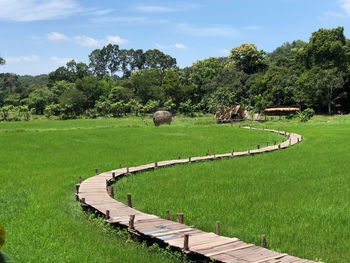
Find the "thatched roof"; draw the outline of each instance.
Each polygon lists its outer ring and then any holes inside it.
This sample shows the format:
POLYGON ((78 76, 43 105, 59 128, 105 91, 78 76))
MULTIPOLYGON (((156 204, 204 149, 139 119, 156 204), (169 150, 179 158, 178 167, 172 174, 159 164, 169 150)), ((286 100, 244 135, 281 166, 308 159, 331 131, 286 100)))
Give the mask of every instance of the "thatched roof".
POLYGON ((276 108, 268 108, 263 111, 266 112, 293 112, 300 111, 300 108, 298 107, 278 107, 276 108))
POLYGON ((215 114, 215 118, 222 121, 230 121, 234 118, 231 116, 236 116, 235 119, 243 119, 243 115, 244 111, 242 106, 240 105, 232 105, 216 112, 218 113, 215 114))

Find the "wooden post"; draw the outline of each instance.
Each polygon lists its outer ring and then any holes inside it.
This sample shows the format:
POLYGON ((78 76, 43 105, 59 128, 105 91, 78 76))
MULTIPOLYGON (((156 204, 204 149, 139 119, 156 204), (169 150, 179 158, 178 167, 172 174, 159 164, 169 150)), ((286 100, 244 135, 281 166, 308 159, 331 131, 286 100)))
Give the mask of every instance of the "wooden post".
POLYGON ((191 162, 191 157, 189 157, 189 162, 191 162))
POLYGON ((257 149, 260 149, 260 144, 258 144, 257 147, 257 149))
POLYGON ((216 234, 219 235, 220 235, 220 221, 216 221, 216 234))
POLYGON ((108 210, 106 210, 105 218, 106 220, 110 219, 110 211, 108 210))
POLYGON ((234 156, 234 149, 232 149, 231 154, 231 156, 234 156))
POLYGON ((134 224, 135 215, 130 215, 129 224, 129 230, 134 230, 135 229, 134 224))
POLYGON ((181 158, 181 156, 178 156, 178 160, 182 159, 181 158))
POLYGON ((120 162, 119 164, 119 169, 123 168, 122 167, 122 164, 120 162))
POLYGON ((262 247, 265 248, 266 248, 266 238, 265 234, 263 234, 261 239, 262 243, 262 247))
POLYGON ((208 154, 206 155, 211 156, 211 153, 209 148, 208 150, 208 154))
POLYGON ((250 149, 248 149, 248 154, 250 154, 250 149))
POLYGON ((98 174, 98 168, 95 168, 95 174, 98 174))
POLYGON ((128 204, 129 207, 133 207, 132 206, 131 194, 129 194, 131 193, 127 194, 127 198, 128 204))
POLYGON ((127 164, 126 169, 126 173, 129 173, 129 168, 127 164))
POLYGON ((274 145, 276 145, 276 141, 274 141, 274 145))
POLYGON ((178 222, 181 224, 183 224, 183 213, 179 213, 177 214, 178 218, 178 222))
POLYGON ((155 164, 154 168, 157 168, 158 167, 158 163, 156 161, 155 164))
POLYGON ((185 234, 184 237, 184 250, 187 251, 189 250, 189 234, 185 234))
POLYGON ((170 214, 169 210, 166 210, 166 214, 167 220, 170 220, 170 214))
POLYGON ((75 186, 76 190, 76 194, 80 194, 79 193, 80 184, 76 184, 75 186))
POLYGON ((281 148, 281 144, 279 144, 278 147, 279 151, 281 148))
POLYGON ((83 211, 87 211, 86 210, 88 206, 86 203, 85 198, 82 198, 81 201, 81 206, 83 211))
POLYGON ((106 178, 106 189, 108 189, 109 183, 109 182, 106 178))
POLYGON ((113 186, 110 186, 111 190, 110 194, 111 198, 115 199, 114 198, 114 190, 113 186))
POLYGON ((115 179, 115 172, 112 172, 112 178, 115 179))
POLYGON ((79 176, 78 181, 79 185, 80 184, 82 183, 82 179, 81 176, 79 176))

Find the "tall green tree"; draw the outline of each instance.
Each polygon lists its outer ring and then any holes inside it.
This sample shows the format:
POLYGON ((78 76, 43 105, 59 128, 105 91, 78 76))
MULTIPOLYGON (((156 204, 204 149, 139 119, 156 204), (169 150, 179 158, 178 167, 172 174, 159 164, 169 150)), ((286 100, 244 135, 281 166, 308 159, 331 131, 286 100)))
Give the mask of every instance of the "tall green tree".
POLYGON ((149 50, 144 53, 145 63, 145 67, 148 68, 158 68, 162 70, 166 69, 167 68, 175 68, 177 63, 175 58, 174 58, 169 55, 165 54, 157 49, 152 49, 154 50, 149 50))
POLYGON ((344 27, 338 27, 333 29, 320 29, 313 33, 308 44, 298 52, 299 59, 304 65, 308 69, 312 68, 313 66, 317 66, 324 69, 337 67, 339 70, 345 71, 349 65, 350 57, 350 49, 346 42, 346 38, 344 34, 344 27))
POLYGON ((252 74, 257 72, 259 71, 263 71, 267 66, 265 58, 266 52, 263 50, 258 50, 258 47, 254 44, 246 44, 246 43, 239 46, 231 49, 231 53, 230 57, 232 60, 236 65, 238 69, 243 71, 248 74, 252 74))

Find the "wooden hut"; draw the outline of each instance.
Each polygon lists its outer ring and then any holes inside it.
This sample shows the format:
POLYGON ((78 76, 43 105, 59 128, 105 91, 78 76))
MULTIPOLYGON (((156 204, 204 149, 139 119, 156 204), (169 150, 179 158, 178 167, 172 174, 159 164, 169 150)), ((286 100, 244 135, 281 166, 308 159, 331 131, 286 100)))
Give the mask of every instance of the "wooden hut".
POLYGON ((279 116, 279 119, 281 119, 281 116, 287 116, 291 114, 296 114, 301 111, 301 107, 282 107, 284 106, 280 107, 266 108, 264 111, 265 119, 266 121, 267 116, 279 116))
POLYGON ((225 122, 240 121, 244 119, 244 108, 240 105, 232 105, 216 112, 215 117, 219 122, 225 122))

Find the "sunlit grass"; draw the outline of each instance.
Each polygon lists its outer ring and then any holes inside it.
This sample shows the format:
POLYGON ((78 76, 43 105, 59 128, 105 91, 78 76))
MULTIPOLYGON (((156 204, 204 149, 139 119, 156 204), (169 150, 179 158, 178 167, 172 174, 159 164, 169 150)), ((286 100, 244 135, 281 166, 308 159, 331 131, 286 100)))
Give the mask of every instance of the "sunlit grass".
MULTIPOLYGON (((185 223, 206 231, 215 231, 215 221, 221 221, 221 235, 238 237, 245 241, 261 245, 261 234, 266 234, 269 248, 297 256, 326 262, 345 263, 350 262, 350 206, 349 202, 350 190, 350 116, 327 117, 317 116, 308 123, 301 123, 297 120, 287 121, 272 121, 264 123, 244 122, 259 127, 273 127, 302 134, 305 138, 302 143, 284 150, 253 156, 176 166, 143 173, 123 179, 116 184, 117 199, 126 202, 125 193, 132 193, 133 205, 139 210, 165 217, 165 211, 169 209, 173 220, 176 220, 176 213, 185 213, 185 223)), ((236 142, 226 142, 234 146, 236 142)))
POLYGON ((229 126, 218 126, 212 118, 200 118, 194 119, 176 118, 171 126, 153 127, 151 119, 147 119, 148 125, 138 117, 128 119, 106 119, 59 121, 38 120, 27 122, 0 123, 0 146, 0 220, 7 230, 7 240, 3 249, 18 262, 174 262, 178 259, 138 245, 126 243, 125 238, 119 236, 114 232, 106 232, 103 227, 99 227, 82 213, 75 202, 74 189, 79 175, 84 179, 94 175, 94 168, 104 171, 112 170, 120 164, 130 166, 176 158, 180 155, 184 157, 205 155, 209 148, 213 153, 230 152, 233 144, 236 150, 245 150, 267 141, 282 140, 282 137, 274 134, 239 129, 229 126))

